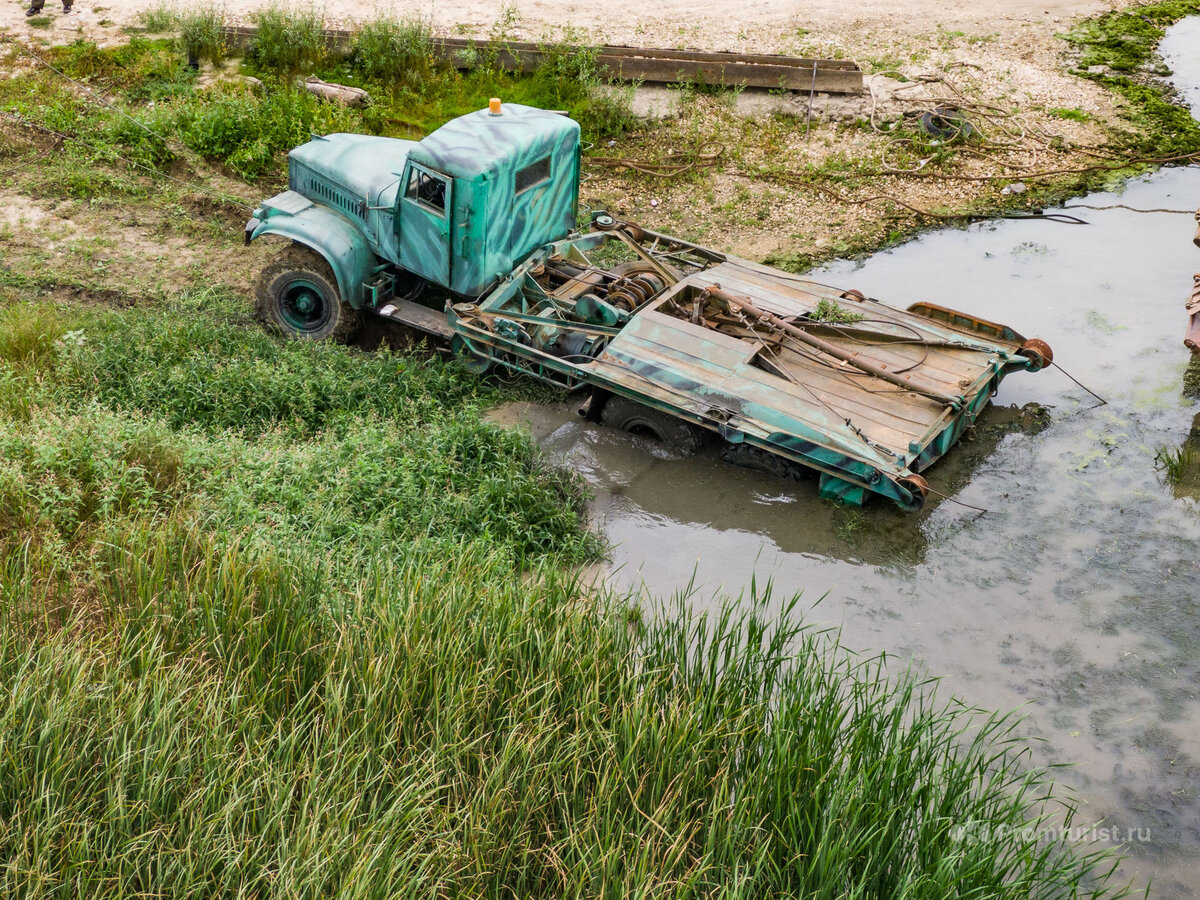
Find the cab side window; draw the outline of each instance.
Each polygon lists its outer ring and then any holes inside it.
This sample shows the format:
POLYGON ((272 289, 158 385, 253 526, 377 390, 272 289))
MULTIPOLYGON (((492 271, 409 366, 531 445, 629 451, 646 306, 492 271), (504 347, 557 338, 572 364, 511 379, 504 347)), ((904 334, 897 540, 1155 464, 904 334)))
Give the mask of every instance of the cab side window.
POLYGON ((438 177, 414 168, 411 172, 410 178, 406 189, 406 197, 415 200, 426 208, 443 216, 445 208, 446 184, 444 180, 438 177))
POLYGON ((545 183, 550 180, 551 168, 550 156, 547 156, 515 172, 515 193, 519 195, 532 188, 545 183))

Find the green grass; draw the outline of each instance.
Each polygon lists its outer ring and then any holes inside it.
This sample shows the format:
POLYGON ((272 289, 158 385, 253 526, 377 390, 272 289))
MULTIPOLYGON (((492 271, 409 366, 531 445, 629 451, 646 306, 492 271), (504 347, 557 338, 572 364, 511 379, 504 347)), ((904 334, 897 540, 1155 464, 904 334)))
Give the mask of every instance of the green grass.
POLYGON ((437 358, 276 341, 248 321, 244 297, 205 289, 147 309, 113 310, 10 301, 0 311, 0 799, 0 892, 13 897, 253 896, 690 897, 941 897, 1120 896, 1102 886, 1111 859, 1041 838, 1038 824, 1070 823, 1071 809, 1047 798, 1047 773, 1032 770, 1014 719, 963 708, 905 670, 845 653, 834 636, 798 625, 795 599, 773 614, 769 588, 751 586, 741 605, 707 617, 689 612, 686 599, 647 614, 568 573, 600 550, 583 527, 579 482, 544 465, 527 435, 501 430, 481 417, 495 390, 437 358))
POLYGON ((213 522, 246 529, 262 537, 330 551, 369 546, 386 553, 413 542, 452 546, 478 538, 518 559, 560 558, 582 562, 597 553, 596 539, 581 528, 583 493, 576 479, 542 465, 528 438, 482 421, 479 409, 497 395, 453 366, 424 357, 381 352, 368 355, 328 346, 278 343, 252 323, 185 308, 70 315, 69 327, 45 307, 14 306, 0 316, 0 352, 14 380, 43 386, 0 433, 0 452, 29 501, 26 511, 47 510, 52 526, 47 546, 68 547, 78 539, 80 522, 90 522, 98 494, 125 496, 133 489, 120 480, 132 429, 162 444, 188 448, 180 479, 192 486, 186 502, 213 522), (27 410, 47 405, 46 415, 33 420, 27 410))
POLYGON ((1052 108, 1047 111, 1057 118, 1085 123, 1090 121, 1094 118, 1085 111, 1073 108, 1052 108))
POLYGON ((1161 472, 1165 481, 1170 484, 1176 485, 1181 483, 1193 472, 1200 468, 1200 454, 1191 442, 1186 441, 1177 447, 1162 446, 1156 450, 1154 459, 1156 468, 1161 472))
POLYGON ((311 135, 347 131, 369 131, 361 114, 336 104, 327 103, 304 91, 280 88, 261 98, 242 85, 228 85, 193 97, 177 107, 173 125, 183 143, 207 159, 223 163, 235 174, 248 180, 278 170, 284 153, 310 139, 311 135))
MULTIPOLYGON (((594 49, 580 44, 546 44, 546 62, 532 74, 518 75, 485 64, 465 74, 434 58, 428 24, 382 17, 363 25, 347 58, 331 55, 324 44, 321 17, 314 11, 269 7, 255 16, 260 29, 243 68, 268 83, 261 95, 235 80, 225 80, 198 91, 196 73, 187 67, 188 58, 220 62, 224 57, 219 6, 167 10, 176 39, 132 38, 128 44, 103 49, 85 40, 46 51, 57 67, 116 98, 121 112, 90 102, 45 70, 25 72, 0 84, 0 101, 6 108, 76 138, 39 171, 47 194, 118 200, 146 191, 141 166, 166 169, 177 161, 181 145, 226 168, 235 177, 249 181, 283 171, 285 153, 314 134, 345 130, 417 139, 457 115, 485 107, 490 97, 500 95, 507 101, 568 111, 580 121, 587 139, 624 135, 639 124, 630 110, 629 90, 603 84, 595 75, 594 49), (301 72, 367 88, 377 101, 367 110, 352 110, 322 101, 293 85, 292 76, 301 72), (121 158, 137 163, 133 170, 122 165, 121 158)), ((478 51, 485 57, 497 49, 485 44, 478 51)))
POLYGON ((1123 113, 1135 129, 1123 137, 1124 147, 1133 154, 1147 156, 1175 156, 1200 151, 1200 126, 1187 109, 1177 104, 1174 93, 1161 78, 1168 73, 1157 56, 1157 47, 1170 25, 1186 16, 1200 14, 1200 0, 1166 0, 1123 11, 1112 12, 1084 22, 1064 37, 1079 49, 1077 74, 1104 85, 1126 100, 1123 113), (1086 70, 1098 66, 1104 68, 1094 73, 1086 70))

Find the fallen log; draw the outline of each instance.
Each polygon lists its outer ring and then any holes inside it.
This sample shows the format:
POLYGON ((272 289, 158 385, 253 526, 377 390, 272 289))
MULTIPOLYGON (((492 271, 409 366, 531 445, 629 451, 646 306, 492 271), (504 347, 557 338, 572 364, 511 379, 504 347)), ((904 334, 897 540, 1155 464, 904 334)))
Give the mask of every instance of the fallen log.
POLYGON ((337 102, 349 107, 364 107, 370 104, 371 100, 368 92, 362 89, 338 84, 325 82, 314 76, 311 76, 305 80, 305 88, 311 93, 326 100, 337 102))

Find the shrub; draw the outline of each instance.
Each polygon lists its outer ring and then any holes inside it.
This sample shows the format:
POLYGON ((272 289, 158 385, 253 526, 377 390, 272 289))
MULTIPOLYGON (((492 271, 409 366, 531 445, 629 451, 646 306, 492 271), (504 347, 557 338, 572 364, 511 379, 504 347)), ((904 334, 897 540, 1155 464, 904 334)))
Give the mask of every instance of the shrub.
POLYGON ((401 20, 388 16, 381 16, 363 24, 356 34, 352 45, 350 58, 353 66, 366 78, 394 86, 403 84, 418 87, 429 77, 434 68, 431 27, 427 21, 415 18, 401 20))
POLYGON ((327 53, 323 16, 313 8, 293 9, 280 5, 273 5, 254 14, 253 19, 259 29, 247 52, 247 57, 265 74, 284 79, 316 68, 325 58, 327 53))
POLYGON ((560 41, 545 41, 538 47, 543 57, 533 73, 534 87, 543 98, 540 105, 550 108, 564 108, 589 96, 591 91, 601 82, 598 76, 597 49, 582 42, 582 36, 572 29, 567 29, 560 41))
POLYGON ((163 2, 155 6, 139 11, 137 18, 145 27, 148 31, 157 34, 165 34, 174 31, 178 25, 180 14, 178 7, 175 3, 163 2))
POLYGON ((221 6, 193 6, 185 8, 178 16, 178 25, 181 45, 190 63, 194 65, 206 60, 218 65, 224 60, 226 52, 223 32, 225 12, 221 6))
POLYGON ((194 98, 178 113, 177 126, 183 142, 205 157, 223 162, 244 178, 251 179, 266 172, 274 165, 276 155, 307 141, 313 133, 359 130, 360 119, 355 112, 337 104, 325 103, 305 91, 286 88, 275 89, 261 99, 244 89, 225 88, 194 98))
POLYGON ((594 140, 604 137, 619 137, 636 127, 637 121, 632 109, 633 87, 618 85, 601 79, 598 58, 598 48, 585 43, 582 34, 568 27, 558 41, 541 44, 542 61, 532 75, 533 104, 548 109, 569 109, 580 125, 585 137, 594 140))
POLYGON ((608 138, 619 138, 636 129, 641 123, 633 109, 632 102, 635 86, 614 84, 593 86, 588 96, 574 103, 571 108, 572 115, 580 123, 583 137, 594 142, 608 138))

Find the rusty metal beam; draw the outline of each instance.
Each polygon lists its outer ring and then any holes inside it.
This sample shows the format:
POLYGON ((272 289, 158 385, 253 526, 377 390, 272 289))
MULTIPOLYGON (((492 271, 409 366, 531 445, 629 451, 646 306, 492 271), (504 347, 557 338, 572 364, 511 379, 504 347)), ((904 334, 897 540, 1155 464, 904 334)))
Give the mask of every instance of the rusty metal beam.
POLYGON ((704 290, 706 294, 730 307, 738 309, 782 331, 792 337, 859 370, 899 387, 956 409, 963 405, 963 398, 950 395, 938 390, 915 383, 910 376, 899 375, 860 358, 860 353, 846 350, 834 344, 817 337, 771 313, 758 308, 747 298, 739 298, 715 284, 704 290))
MULTIPOLYGON (((1195 353, 1200 354, 1200 274, 1195 274, 1194 279, 1194 286, 1186 307, 1189 318, 1189 323, 1184 342, 1188 349, 1195 353)), ((1200 245, 1200 235, 1198 235, 1198 245, 1200 245)))

